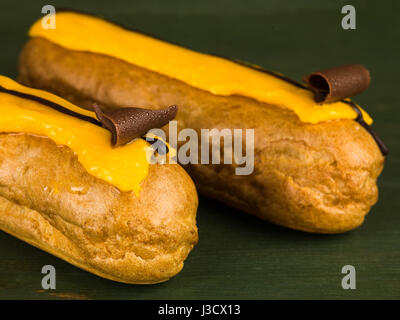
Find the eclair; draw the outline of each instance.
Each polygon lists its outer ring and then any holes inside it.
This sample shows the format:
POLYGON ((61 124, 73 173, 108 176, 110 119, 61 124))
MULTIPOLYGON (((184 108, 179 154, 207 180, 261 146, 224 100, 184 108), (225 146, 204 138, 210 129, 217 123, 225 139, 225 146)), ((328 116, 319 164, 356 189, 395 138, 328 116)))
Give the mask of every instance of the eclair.
MULTIPOLYGON (((378 199, 377 179, 383 167, 386 148, 371 128, 372 119, 363 109, 346 97, 336 99, 334 90, 324 94, 320 101, 316 100, 312 85, 318 86, 320 78, 315 77, 307 78, 309 85, 299 83, 258 67, 215 56, 192 51, 90 15, 68 11, 57 12, 57 29, 44 30, 38 20, 29 31, 30 40, 26 44, 19 58, 19 81, 28 86, 47 90, 90 110, 96 102, 111 110, 130 107, 159 109, 169 105, 177 105, 179 109, 176 117, 178 129, 191 128, 200 136, 202 129, 254 129, 254 169, 250 174, 238 175, 236 169, 241 166, 236 162, 229 164, 189 163, 185 167, 195 182, 200 193, 273 223, 298 230, 320 233, 339 233, 354 229, 362 224, 366 215, 378 199)), ((319 87, 323 90, 331 89, 328 84, 319 87)), ((346 84, 353 77, 344 76, 346 84)))
MULTIPOLYGON (((8 78, 0 76, 0 229, 32 245, 50 253, 78 267, 107 279, 132 284, 150 284, 166 281, 180 271, 187 256, 197 242, 196 214, 198 199, 194 184, 184 169, 177 164, 152 163, 153 145, 144 138, 139 137, 122 145, 112 145, 112 133, 104 127, 94 112, 83 109, 47 92, 22 86, 8 78)), ((173 152, 168 146, 167 152, 173 152)))

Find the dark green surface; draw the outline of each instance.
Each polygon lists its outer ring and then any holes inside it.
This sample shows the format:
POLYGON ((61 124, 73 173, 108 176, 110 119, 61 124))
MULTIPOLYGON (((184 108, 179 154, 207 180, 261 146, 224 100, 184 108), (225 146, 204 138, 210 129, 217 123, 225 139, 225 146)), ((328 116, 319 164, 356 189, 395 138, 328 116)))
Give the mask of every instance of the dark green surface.
MULTIPOLYGON (((210 200, 201 197, 198 215, 200 241, 188 258, 182 273, 166 283, 150 286, 130 286, 107 281, 80 270, 54 257, 0 232, 0 298, 51 299, 55 298, 194 299, 283 299, 288 298, 315 299, 400 298, 400 208, 398 199, 400 194, 399 174, 400 168, 399 133, 400 107, 398 103, 398 61, 400 26, 399 20, 400 6, 393 1, 350 1, 357 8, 357 30, 344 31, 341 27, 341 8, 348 1, 277 1, 175 1, 92 1, 50 1, 58 8, 67 7, 88 11, 194 49, 249 61, 298 79, 305 73, 327 67, 348 63, 362 63, 371 70, 373 80, 371 88, 355 99, 375 117, 375 128, 390 148, 390 154, 379 182, 380 200, 370 213, 362 227, 346 234, 333 236, 311 235, 274 226, 210 200), (55 265, 57 272, 57 290, 42 292, 40 268, 46 264, 55 265), (357 290, 344 291, 341 287, 341 267, 346 264, 355 265, 357 272, 357 290)), ((41 8, 48 1, 4 1, 0 2, 0 73, 15 77, 17 56, 26 38, 25 34, 31 23, 41 15, 41 8)))

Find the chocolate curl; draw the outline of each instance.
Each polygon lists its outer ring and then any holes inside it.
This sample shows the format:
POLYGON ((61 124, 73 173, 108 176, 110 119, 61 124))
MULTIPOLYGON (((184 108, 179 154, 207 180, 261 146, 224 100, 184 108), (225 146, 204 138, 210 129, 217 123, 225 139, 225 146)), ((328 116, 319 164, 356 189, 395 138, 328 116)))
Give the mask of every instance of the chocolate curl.
POLYGON ((367 89, 370 83, 370 74, 368 70, 361 65, 355 64, 351 64, 332 68, 312 73, 303 77, 303 81, 307 83, 313 91, 315 101, 319 103, 326 103, 335 101, 354 96, 362 92, 367 89))
POLYGON ((120 108, 104 113, 97 104, 92 104, 97 117, 105 128, 109 130, 112 134, 112 140, 111 142, 113 147, 118 147, 140 137, 146 133, 151 129, 156 128, 160 128, 167 124, 170 121, 174 119, 177 113, 177 106, 174 105, 162 110, 154 110, 139 108, 120 108))

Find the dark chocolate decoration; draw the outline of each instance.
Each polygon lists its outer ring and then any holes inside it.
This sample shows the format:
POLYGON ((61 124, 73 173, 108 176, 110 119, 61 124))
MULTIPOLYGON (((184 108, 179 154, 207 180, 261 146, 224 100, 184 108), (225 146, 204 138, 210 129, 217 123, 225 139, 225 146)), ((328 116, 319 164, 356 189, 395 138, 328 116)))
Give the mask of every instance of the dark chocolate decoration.
POLYGON ((351 106, 356 113, 357 113, 357 118, 354 120, 356 121, 367 130, 369 134, 373 137, 379 148, 383 156, 386 156, 389 152, 388 148, 383 141, 372 128, 371 126, 366 123, 364 119, 361 111, 359 107, 354 103, 350 101, 341 101, 351 106))
POLYGON ((13 90, 10 90, 0 86, 0 92, 2 92, 16 96, 25 99, 31 100, 47 106, 60 112, 80 119, 91 123, 99 126, 103 125, 99 121, 93 118, 79 113, 71 110, 51 101, 34 95, 28 94, 13 90))
MULTIPOLYGON (((40 97, 34 95, 28 94, 13 90, 7 89, 1 86, 0 87, 0 92, 1 92, 13 95, 23 99, 34 101, 47 106, 57 111, 67 115, 75 117, 101 127, 103 123, 93 118, 79 113, 71 110, 60 105, 56 103, 40 97)), ((155 137, 153 138, 143 136, 142 138, 153 146, 158 142, 162 144, 162 147, 158 146, 156 151, 162 155, 169 153, 169 149, 165 142, 155 137)))
POLYGON ((370 75, 368 70, 361 65, 355 64, 349 64, 312 73, 303 77, 303 81, 306 82, 314 93, 315 101, 321 103, 326 103, 340 100, 346 98, 352 97, 362 92, 367 89, 370 83, 370 75))
POLYGON ((109 130, 112 134, 112 140, 111 142, 113 147, 118 147, 130 142, 136 138, 140 137, 146 133, 151 129, 156 128, 160 128, 175 118, 177 111, 177 107, 174 105, 162 110, 155 110, 131 107, 127 108, 120 108, 107 112, 103 112, 97 104, 92 104, 97 117, 101 122, 105 128, 109 130))
POLYGON ((310 89, 303 85, 303 84, 284 75, 273 71, 267 70, 257 65, 251 64, 250 63, 235 59, 233 59, 218 55, 212 55, 229 61, 230 61, 234 63, 254 70, 260 72, 267 74, 284 81, 289 83, 299 88, 306 89, 310 89))

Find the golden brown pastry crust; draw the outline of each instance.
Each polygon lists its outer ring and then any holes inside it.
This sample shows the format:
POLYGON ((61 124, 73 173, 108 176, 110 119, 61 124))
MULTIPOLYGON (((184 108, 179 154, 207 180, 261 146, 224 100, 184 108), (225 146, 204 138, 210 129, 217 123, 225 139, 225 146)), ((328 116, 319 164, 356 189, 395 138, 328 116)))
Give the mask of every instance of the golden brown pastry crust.
POLYGON ((80 163, 70 148, 57 145, 47 137, 41 137, 28 134, 12 134, 0 133, 0 229, 73 264, 102 277, 121 282, 140 284, 156 283, 168 280, 182 269, 184 261, 198 239, 196 224, 197 195, 193 182, 183 169, 178 165, 150 165, 148 177, 142 182, 142 190, 138 198, 133 192, 123 192, 108 183, 89 174, 80 163))
POLYGON ((161 108, 173 104, 180 106, 177 117, 179 128, 193 128, 198 131, 202 128, 255 128, 255 169, 251 176, 235 176, 234 165, 191 165, 188 169, 201 193, 280 225, 309 232, 338 233, 353 229, 360 225, 373 204, 377 201, 378 194, 376 180, 383 167, 384 159, 372 137, 357 122, 350 120, 336 120, 313 124, 301 122, 293 111, 264 103, 242 96, 218 96, 190 86, 182 82, 108 56, 97 54, 67 50, 41 38, 32 38, 26 45, 21 54, 19 64, 19 80, 24 84, 53 92, 83 107, 90 108, 92 103, 96 101, 111 108, 136 106, 161 108))

